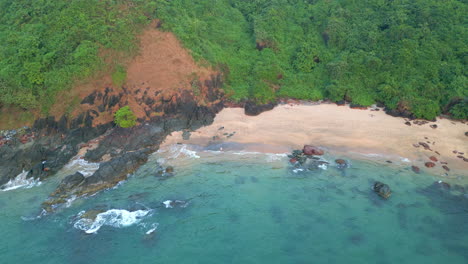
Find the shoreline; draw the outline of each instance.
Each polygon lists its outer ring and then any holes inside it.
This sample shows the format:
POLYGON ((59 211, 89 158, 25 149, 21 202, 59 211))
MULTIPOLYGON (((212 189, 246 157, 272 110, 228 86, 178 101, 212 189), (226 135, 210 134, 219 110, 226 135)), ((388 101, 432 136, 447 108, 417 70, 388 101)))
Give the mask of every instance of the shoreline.
POLYGON ((456 156, 468 157, 468 137, 464 135, 468 128, 468 124, 447 119, 440 119, 420 125, 415 124, 419 120, 409 121, 404 118, 390 116, 380 109, 353 109, 333 104, 283 104, 256 116, 246 116, 243 108, 225 108, 215 116, 214 123, 191 132, 188 140, 186 131, 174 132, 163 141, 161 147, 178 143, 205 146, 222 143, 237 143, 244 144, 248 151, 279 153, 289 152, 293 149, 302 149, 302 145, 309 144, 323 148, 334 156, 343 155, 360 159, 380 160, 379 155, 384 163, 387 159, 393 162, 401 162, 405 159, 409 159, 408 166, 416 166, 428 173, 450 177, 461 176, 468 179, 468 162, 456 156), (435 167, 426 169, 425 162, 433 162, 435 167), (428 149, 418 143, 427 143, 428 149), (431 156, 436 157, 437 161, 430 161, 431 156), (443 168, 445 162, 450 171, 443 168), (404 124, 411 121, 411 125, 404 124), (430 126, 436 125, 437 129, 430 126), (452 152, 457 149, 457 153, 452 152))

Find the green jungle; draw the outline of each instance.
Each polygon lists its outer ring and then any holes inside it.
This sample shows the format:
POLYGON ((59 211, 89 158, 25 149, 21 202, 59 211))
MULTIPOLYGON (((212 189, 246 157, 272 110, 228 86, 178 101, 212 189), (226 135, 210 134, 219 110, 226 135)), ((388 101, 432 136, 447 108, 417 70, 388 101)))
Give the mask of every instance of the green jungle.
POLYGON ((0 107, 13 105, 26 110, 39 109, 45 114, 54 102, 54 98, 59 91, 70 89, 77 80, 91 78, 97 73, 108 68, 110 63, 103 54, 109 51, 132 55, 138 50, 137 35, 154 19, 160 19, 161 29, 173 32, 199 63, 207 63, 224 73, 226 94, 234 101, 254 100, 258 103, 266 103, 281 98, 289 98, 313 100, 328 99, 336 102, 344 100, 363 106, 382 104, 391 109, 407 110, 419 118, 432 119, 442 113, 457 119, 468 119, 467 61, 468 57, 467 0, 219 0, 81 0, 77 1, 57 0, 0 0, 0 107))

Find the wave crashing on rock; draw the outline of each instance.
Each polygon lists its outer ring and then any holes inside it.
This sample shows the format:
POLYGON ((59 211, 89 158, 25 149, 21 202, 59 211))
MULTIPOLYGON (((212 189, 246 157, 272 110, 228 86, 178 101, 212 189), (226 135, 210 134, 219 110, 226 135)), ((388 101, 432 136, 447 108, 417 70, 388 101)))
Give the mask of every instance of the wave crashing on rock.
MULTIPOLYGON (((142 218, 149 214, 151 210, 139 210, 131 212, 126 210, 118 209, 112 209, 105 212, 98 214, 94 220, 87 218, 82 218, 75 222, 74 227, 83 231, 88 234, 95 233, 103 226, 111 226, 117 228, 127 227, 140 222, 142 218)), ((83 215, 84 211, 79 214, 83 215)))

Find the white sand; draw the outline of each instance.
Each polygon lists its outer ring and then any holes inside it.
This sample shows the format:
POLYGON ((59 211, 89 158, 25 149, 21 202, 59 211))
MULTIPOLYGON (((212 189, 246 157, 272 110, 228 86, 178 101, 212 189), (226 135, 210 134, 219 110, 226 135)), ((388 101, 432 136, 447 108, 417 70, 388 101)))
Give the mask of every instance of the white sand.
POLYGON ((351 109, 346 106, 339 106, 332 104, 322 104, 312 105, 281 105, 272 110, 253 117, 245 115, 242 108, 226 108, 217 115, 213 124, 192 132, 190 140, 182 140, 182 132, 174 133, 166 139, 165 144, 183 143, 188 144, 207 145, 213 141, 213 136, 219 136, 215 141, 261 144, 265 144, 255 151, 276 152, 286 152, 296 148, 301 148, 305 143, 323 147, 328 151, 337 155, 358 156, 365 158, 379 157, 386 160, 401 161, 403 157, 410 160, 409 165, 415 165, 427 171, 437 174, 445 174, 440 161, 448 162, 450 170, 449 175, 464 175, 468 177, 468 164, 451 151, 456 150, 463 153, 468 159, 468 137, 464 135, 468 128, 468 124, 443 119, 423 125, 405 126, 405 119, 392 117, 381 111, 351 109), (428 161, 430 156, 436 156, 439 161, 433 169, 426 169, 423 164, 428 161), (412 144, 428 141, 433 151, 426 150, 422 147, 416 148, 412 144), (229 133, 236 132, 234 136, 227 138, 223 133, 229 133), (436 129, 430 128, 430 124, 438 124, 436 129), (220 126, 225 129, 219 130, 220 126))

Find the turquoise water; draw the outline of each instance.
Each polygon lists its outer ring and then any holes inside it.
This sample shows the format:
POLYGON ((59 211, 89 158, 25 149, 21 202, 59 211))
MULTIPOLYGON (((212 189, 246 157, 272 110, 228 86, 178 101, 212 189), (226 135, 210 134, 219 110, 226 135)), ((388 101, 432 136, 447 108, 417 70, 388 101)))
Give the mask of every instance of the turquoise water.
MULTIPOLYGON (((326 169, 295 173, 284 155, 262 154, 257 153, 188 151, 186 146, 174 146, 156 155, 125 182, 114 188, 85 199, 78 199, 69 206, 52 215, 35 218, 39 213, 40 204, 54 188, 62 175, 31 188, 0 192, 0 263, 222 263, 468 263, 468 198, 453 188, 450 193, 425 188, 441 178, 427 174, 414 174, 408 169, 408 165, 395 163, 387 165, 371 161, 350 160, 350 168, 342 170, 331 165, 326 169), (147 214, 128 226, 102 225, 96 233, 88 234, 75 227, 78 213, 92 209, 108 210, 116 209, 132 212, 140 210, 147 214), (385 202, 370 190, 375 179, 389 184, 393 191, 392 197, 385 202), (175 176, 164 180, 155 177, 158 162, 175 167, 175 176), (187 201, 186 206, 165 207, 162 202, 170 199, 187 201), (156 227, 153 233, 145 234, 156 227)), ((331 160, 337 158, 330 155, 324 158, 331 160)), ((454 186, 458 180, 449 181, 454 186)))

